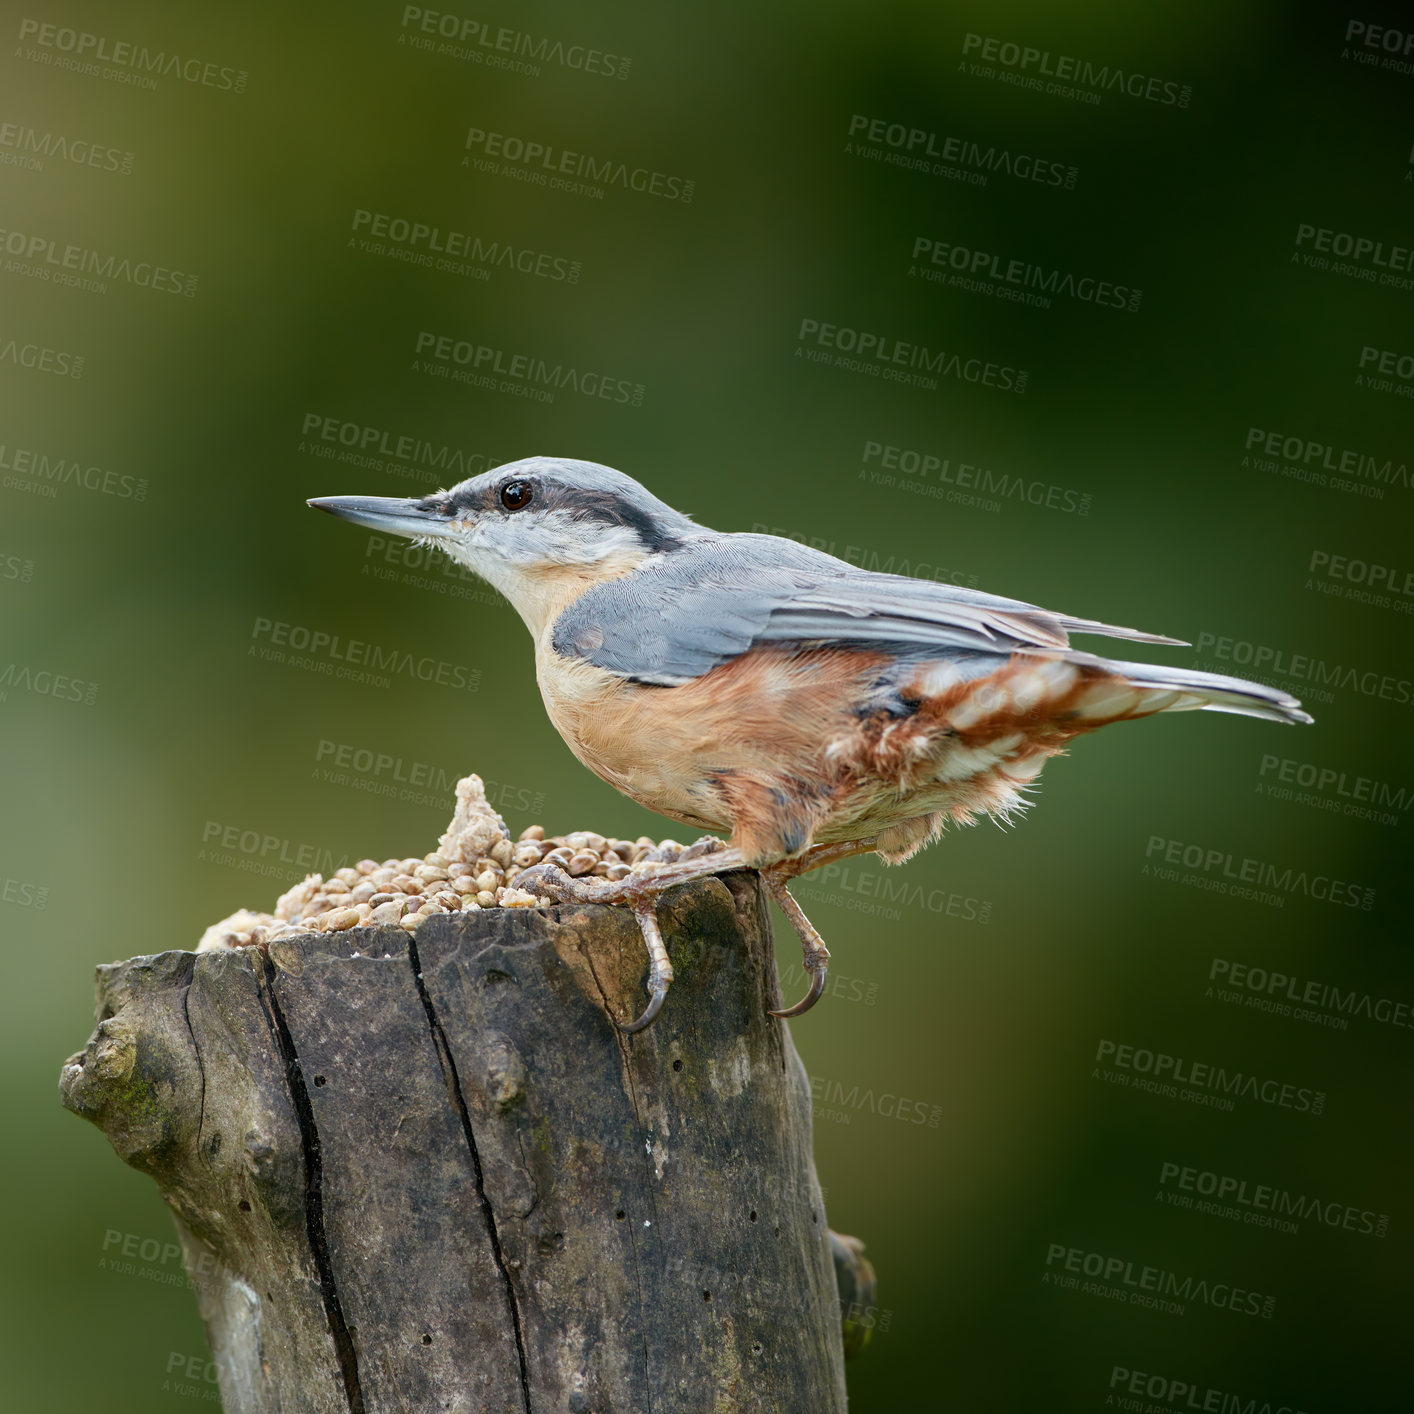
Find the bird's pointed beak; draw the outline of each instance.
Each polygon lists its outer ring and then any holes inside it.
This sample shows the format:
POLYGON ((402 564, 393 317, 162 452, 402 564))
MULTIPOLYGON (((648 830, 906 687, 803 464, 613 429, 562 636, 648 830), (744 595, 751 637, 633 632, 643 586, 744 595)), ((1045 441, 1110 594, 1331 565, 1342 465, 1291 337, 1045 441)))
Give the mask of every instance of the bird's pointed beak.
POLYGON ((308 505, 366 528, 410 538, 440 538, 450 533, 451 517, 444 512, 429 508, 416 500, 397 498, 353 496, 334 496, 308 499, 308 505))

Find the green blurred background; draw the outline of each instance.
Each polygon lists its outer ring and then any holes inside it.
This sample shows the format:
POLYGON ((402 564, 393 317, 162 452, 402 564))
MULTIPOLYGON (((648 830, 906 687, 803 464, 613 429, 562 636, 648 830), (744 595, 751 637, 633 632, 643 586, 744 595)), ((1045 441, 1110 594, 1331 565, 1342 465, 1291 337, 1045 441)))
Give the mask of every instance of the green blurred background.
MULTIPOLYGON (((1413 353, 1411 290, 1301 263, 1300 224, 1409 246, 1414 73, 1336 9, 1265 4, 1052 6, 470 6, 457 18, 614 56, 615 78, 545 59, 532 74, 416 47, 402 6, 59 6, 41 20, 215 65, 212 84, 165 75, 150 89, 63 67, 65 41, 10 18, 0 110, 0 345, 0 729, 7 1126, 2 1402, 22 1410, 181 1410, 217 1392, 170 1366, 207 1348, 156 1189, 57 1104, 58 1065, 88 1037, 95 963, 180 946, 238 906, 269 907, 305 846, 325 864, 430 849, 450 812, 439 791, 381 792, 390 770, 325 774, 343 750, 486 776, 512 827, 681 835, 584 772, 543 717, 525 631, 511 610, 440 567, 390 564, 369 536, 304 509, 316 493, 418 494, 439 484, 428 465, 373 452, 342 462, 341 424, 459 451, 468 470, 540 452, 607 461, 717 529, 772 528, 862 558, 1193 640, 1227 638, 1404 682, 1410 665, 1410 390, 1361 384, 1361 349, 1413 353), (560 391, 549 404, 427 375, 414 365, 421 331, 574 365, 646 387, 640 407, 560 391), (1021 395, 943 377, 929 390, 801 357, 805 318, 1027 370, 1021 395), (262 619, 408 649, 481 674, 475 693, 398 678, 385 688, 259 658, 262 619), (919 237, 1143 291, 1135 312, 1062 296, 1040 308, 910 274, 919 237), (588 197, 463 165, 471 127, 693 181, 691 203, 612 186, 588 197), (506 269, 448 274, 350 244, 359 209, 581 263, 577 283, 506 269), (907 169, 848 149, 855 115, 1077 169, 1070 188, 990 170, 984 183, 907 169), (1158 79, 1187 106, 1104 90, 1096 104, 974 72, 969 33, 1158 79), (1351 491, 1244 464, 1252 427, 1395 463, 1394 479, 1351 491), (100 292, 44 279, 48 241, 197 275, 191 298, 111 277, 100 292), (1025 493, 952 501, 940 469, 875 481, 869 443, 985 468, 1025 493), (1309 568, 1320 553, 1395 571, 1374 602, 1345 594, 1364 585, 1309 568), (97 166, 58 152, 56 139, 97 145, 97 166)), ((1050 766, 1030 819, 953 834, 885 882, 877 865, 804 885, 801 896, 834 950, 838 993, 793 1029, 817 1092, 816 1157, 832 1226, 865 1239, 881 1279, 875 1340, 849 1373, 853 1410, 1093 1411, 1136 1396, 1115 1368, 1160 1376, 1145 1402, 1168 1408, 1176 1382, 1311 1411, 1406 1409, 1411 1249, 1409 1028, 1354 1016, 1344 1029, 1227 1003, 1208 991, 1213 958, 1410 1002, 1409 687, 1312 691, 1301 665, 1280 680, 1313 706, 1313 730, 1205 714, 1109 730, 1050 766), (1105 1038, 1326 1092, 1320 1117, 1251 1100, 1229 1113, 1123 1087, 1094 1065, 1105 1038), (1293 1234, 1168 1205, 1159 1176, 1169 1162, 1388 1216, 1384 1238, 1306 1219, 1293 1234), (1070 1247, 1275 1296, 1270 1320, 1193 1302, 1178 1316, 1054 1284, 1070 1247), (1279 904, 1223 895, 1203 868, 1144 873, 1155 838, 1355 883, 1367 909, 1278 890, 1279 904), (1286 769, 1266 757, 1386 784, 1382 820, 1347 815, 1336 783, 1301 802, 1264 792, 1286 769)), ((1241 669, 1195 649, 1153 649, 1155 660, 1241 669)), ((781 929, 781 970, 799 985, 795 939, 781 929)), ((1401 27, 1398 12, 1359 7, 1360 24, 1401 27)))

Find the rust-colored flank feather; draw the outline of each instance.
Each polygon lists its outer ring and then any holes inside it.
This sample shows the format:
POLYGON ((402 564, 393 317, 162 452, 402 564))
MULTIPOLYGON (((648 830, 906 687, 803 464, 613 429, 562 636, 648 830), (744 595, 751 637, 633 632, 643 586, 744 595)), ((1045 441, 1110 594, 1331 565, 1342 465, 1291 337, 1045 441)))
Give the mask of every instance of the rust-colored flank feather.
POLYGON ((1003 820, 1026 804, 1022 792, 1073 737, 1109 723, 1188 705, 1201 706, 1198 696, 1137 686, 1115 673, 1042 652, 997 659, 994 671, 969 678, 954 659, 911 664, 897 691, 906 708, 859 712, 896 662, 888 652, 847 648, 772 647, 752 650, 667 693, 582 665, 541 673, 551 717, 580 759, 606 781, 651 808, 693 827, 727 832, 749 862, 794 857, 813 845, 880 835, 879 852, 890 864, 903 861, 936 836, 947 822, 967 823, 982 813, 1003 820))

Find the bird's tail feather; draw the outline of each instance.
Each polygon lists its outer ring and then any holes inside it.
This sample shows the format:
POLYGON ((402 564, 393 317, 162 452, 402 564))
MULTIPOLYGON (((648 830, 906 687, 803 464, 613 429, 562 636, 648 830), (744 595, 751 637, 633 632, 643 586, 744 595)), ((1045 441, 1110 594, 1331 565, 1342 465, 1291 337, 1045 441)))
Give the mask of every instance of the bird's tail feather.
POLYGON ((1175 700, 1162 706, 1150 706, 1149 711, 1206 710, 1244 715, 1290 724, 1311 724, 1313 720, 1296 698, 1275 688, 1246 680, 1186 668, 1111 660, 1088 654, 1073 653, 1065 655, 1071 661, 1101 668, 1121 676, 1132 686, 1147 692, 1177 695, 1175 700))

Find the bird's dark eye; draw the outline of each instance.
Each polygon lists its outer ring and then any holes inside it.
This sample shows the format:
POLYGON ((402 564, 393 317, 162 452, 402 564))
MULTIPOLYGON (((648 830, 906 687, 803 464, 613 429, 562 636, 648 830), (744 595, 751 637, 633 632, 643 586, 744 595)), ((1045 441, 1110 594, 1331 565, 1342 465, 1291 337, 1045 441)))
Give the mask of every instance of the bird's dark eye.
POLYGON ((512 511, 521 509, 530 503, 533 497, 533 486, 530 482, 521 480, 510 480, 501 487, 499 494, 502 505, 507 509, 512 511))

